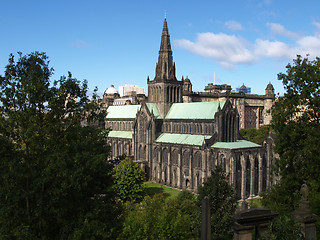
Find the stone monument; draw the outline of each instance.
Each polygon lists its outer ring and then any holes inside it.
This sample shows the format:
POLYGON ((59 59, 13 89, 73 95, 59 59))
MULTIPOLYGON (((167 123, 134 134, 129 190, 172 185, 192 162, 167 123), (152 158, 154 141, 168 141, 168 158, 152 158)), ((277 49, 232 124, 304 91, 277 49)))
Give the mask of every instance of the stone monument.
POLYGON ((301 187, 300 193, 302 196, 302 198, 299 203, 299 207, 297 211, 294 212, 292 216, 295 221, 299 222, 302 227, 303 232, 306 238, 311 240, 311 239, 315 240, 317 239, 316 234, 316 228, 315 224, 317 220, 317 215, 313 214, 310 209, 310 201, 309 203, 308 198, 309 192, 308 187, 304 182, 301 187))

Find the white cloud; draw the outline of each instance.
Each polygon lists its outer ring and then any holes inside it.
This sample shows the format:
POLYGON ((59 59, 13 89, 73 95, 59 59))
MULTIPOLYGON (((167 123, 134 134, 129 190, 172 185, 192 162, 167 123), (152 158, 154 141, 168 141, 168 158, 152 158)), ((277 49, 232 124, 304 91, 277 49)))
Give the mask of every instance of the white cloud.
POLYGON ((242 27, 241 23, 234 21, 226 21, 224 25, 229 29, 233 31, 242 30, 243 30, 243 25, 242 27))
POLYGON ((282 59, 293 58, 294 56, 292 52, 292 49, 285 43, 278 41, 271 41, 267 40, 257 39, 255 43, 254 52, 256 56, 263 57, 282 59))
POLYGON ((311 57, 320 56, 320 36, 305 36, 298 40, 297 42, 299 45, 299 49, 297 50, 297 54, 303 55, 306 54, 310 54, 311 57))
POLYGON ((267 26, 270 28, 272 33, 283 36, 295 39, 298 38, 298 34, 287 30, 285 27, 280 24, 276 23, 267 23, 267 26))
POLYGON ((309 53, 310 57, 320 56, 320 34, 315 33, 314 35, 306 36, 299 36, 296 34, 285 29, 282 25, 274 23, 269 23, 272 32, 292 38, 294 39, 288 43, 283 41, 263 39, 258 38, 251 42, 250 42, 239 36, 225 34, 223 33, 216 34, 211 32, 198 34, 194 42, 187 39, 175 40, 175 45, 186 50, 198 55, 214 59, 220 65, 224 68, 233 68, 239 64, 251 64, 255 61, 258 61, 263 59, 286 60, 290 61, 295 58, 297 54, 304 56, 309 53))
POLYGON ((241 64, 254 62, 254 57, 250 51, 247 46, 248 43, 243 39, 239 37, 233 35, 229 35, 221 33, 217 34, 211 33, 202 33, 198 34, 195 42, 183 39, 181 40, 176 40, 175 43, 177 46, 185 49, 194 53, 198 55, 215 59, 219 64, 225 68, 230 68, 234 67, 234 64, 243 63, 241 64))
POLYGON ((90 45, 86 42, 82 40, 77 39, 78 40, 76 40, 70 44, 72 45, 71 46, 79 48, 88 48, 89 46, 90 45))

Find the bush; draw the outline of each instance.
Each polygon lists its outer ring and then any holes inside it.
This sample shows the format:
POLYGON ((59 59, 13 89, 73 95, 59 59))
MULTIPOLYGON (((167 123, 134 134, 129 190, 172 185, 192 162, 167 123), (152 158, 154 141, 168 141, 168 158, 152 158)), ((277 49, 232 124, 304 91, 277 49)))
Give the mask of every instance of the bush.
POLYGON ((115 184, 115 189, 118 195, 123 202, 131 201, 138 202, 142 200, 144 193, 144 188, 143 183, 145 180, 145 174, 143 170, 135 163, 129 158, 125 158, 127 159, 122 160, 119 164, 114 167, 113 173, 113 177, 115 184))
POLYGON ((165 200, 163 194, 155 194, 153 197, 146 196, 142 202, 138 204, 136 204, 132 210, 132 205, 127 205, 126 217, 125 218, 123 230, 118 239, 174 239, 193 239, 197 238, 192 224, 195 218, 194 215, 197 210, 196 201, 190 198, 190 195, 186 194, 179 197, 180 201, 176 198, 165 200))

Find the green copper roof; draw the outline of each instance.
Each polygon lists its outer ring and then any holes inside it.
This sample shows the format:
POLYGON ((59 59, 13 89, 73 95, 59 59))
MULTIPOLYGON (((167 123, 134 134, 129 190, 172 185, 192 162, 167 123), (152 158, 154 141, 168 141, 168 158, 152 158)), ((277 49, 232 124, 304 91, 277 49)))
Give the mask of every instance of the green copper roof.
POLYGON ((161 119, 161 117, 157 107, 156 103, 146 103, 147 106, 151 114, 152 111, 154 116, 156 119, 161 119))
POLYGON ((130 131, 110 131, 108 135, 108 137, 119 138, 133 139, 132 138, 132 132, 130 131))
POLYGON ((175 103, 173 104, 165 118, 166 119, 214 119, 214 116, 218 109, 219 104, 222 109, 226 101, 215 101, 213 102, 203 102, 181 103, 175 103))
POLYGON ((156 140, 156 142, 161 143, 171 143, 178 144, 193 145, 202 146, 204 139, 208 139, 212 137, 211 136, 205 135, 200 135, 182 134, 164 133, 163 132, 156 140))
POLYGON ((235 142, 217 142, 210 147, 217 148, 234 149, 244 148, 261 147, 261 145, 256 144, 252 142, 244 140, 239 140, 235 142))
POLYGON ((137 113, 140 109, 141 105, 123 105, 121 106, 109 106, 107 110, 107 114, 106 118, 109 119, 118 119, 116 118, 123 119, 132 119, 136 118, 136 115, 137 113))

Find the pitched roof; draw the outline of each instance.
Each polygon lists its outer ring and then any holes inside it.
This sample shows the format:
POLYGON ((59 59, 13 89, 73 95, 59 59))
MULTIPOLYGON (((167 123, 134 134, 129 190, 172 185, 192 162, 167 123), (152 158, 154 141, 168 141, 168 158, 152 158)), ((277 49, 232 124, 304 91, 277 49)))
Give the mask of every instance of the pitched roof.
POLYGON ((106 118, 109 119, 135 119, 136 117, 137 112, 140 110, 141 106, 142 105, 124 105, 120 106, 109 106, 107 110, 107 114, 106 118))
POLYGON ((255 143, 245 140, 238 140, 235 142, 218 142, 214 143, 211 147, 216 148, 233 149, 248 148, 260 147, 262 146, 255 143))
POLYGON ((183 134, 165 133, 163 133, 157 138, 155 142, 162 143, 171 143, 178 144, 193 145, 202 146, 204 139, 208 139, 212 137, 211 136, 205 135, 199 135, 183 134))
POLYGON ((168 113, 165 118, 166 119, 214 119, 214 115, 218 110, 219 104, 222 109, 226 101, 215 101, 213 102, 202 102, 180 103, 174 103, 171 107, 168 113))
POLYGON ((119 138, 133 139, 132 138, 132 132, 130 131, 110 131, 108 135, 108 137, 119 138))
POLYGON ((156 120, 157 119, 161 119, 161 116, 157 107, 156 103, 146 103, 147 108, 148 108, 151 114, 152 112, 156 120))

